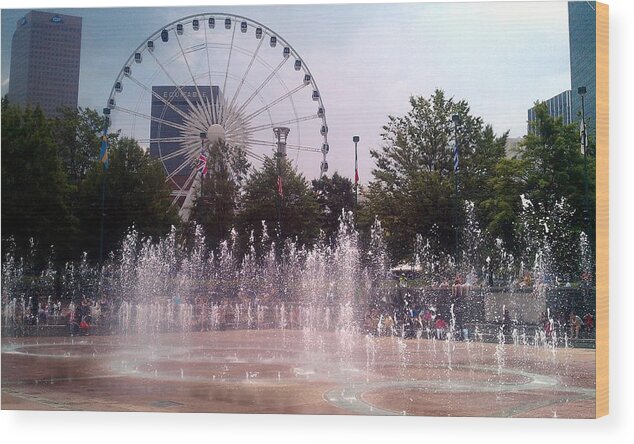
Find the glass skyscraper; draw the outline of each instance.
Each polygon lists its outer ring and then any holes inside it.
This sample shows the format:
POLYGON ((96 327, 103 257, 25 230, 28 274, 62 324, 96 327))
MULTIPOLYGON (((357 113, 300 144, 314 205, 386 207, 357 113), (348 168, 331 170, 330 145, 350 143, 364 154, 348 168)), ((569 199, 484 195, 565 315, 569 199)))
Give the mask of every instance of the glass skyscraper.
POLYGON ((581 98, 578 92, 578 87, 586 87, 586 92, 584 100, 585 118, 589 135, 594 136, 596 126, 595 122, 596 102, 596 7, 595 2, 585 1, 568 2, 570 57, 572 112, 572 118, 578 123, 581 118, 581 98))

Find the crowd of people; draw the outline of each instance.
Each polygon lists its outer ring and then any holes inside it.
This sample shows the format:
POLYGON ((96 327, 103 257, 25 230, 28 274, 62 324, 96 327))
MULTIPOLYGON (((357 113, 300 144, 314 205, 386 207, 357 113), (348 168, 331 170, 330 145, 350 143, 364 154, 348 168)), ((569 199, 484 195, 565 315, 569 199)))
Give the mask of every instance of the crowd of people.
POLYGON ((542 312, 540 319, 540 324, 544 330, 548 340, 552 339, 554 331, 562 331, 567 335, 569 339, 593 339, 595 332, 595 323, 594 316, 589 312, 584 315, 582 319, 575 311, 571 311, 569 316, 549 317, 547 312, 542 312))

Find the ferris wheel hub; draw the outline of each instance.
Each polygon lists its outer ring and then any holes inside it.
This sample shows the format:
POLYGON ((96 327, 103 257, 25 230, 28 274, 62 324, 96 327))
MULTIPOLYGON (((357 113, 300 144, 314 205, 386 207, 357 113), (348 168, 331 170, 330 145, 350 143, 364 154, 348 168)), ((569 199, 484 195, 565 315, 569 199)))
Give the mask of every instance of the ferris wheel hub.
POLYGON ((207 130, 207 136, 210 146, 217 142, 224 142, 225 138, 225 130, 223 126, 219 124, 211 124, 207 130))

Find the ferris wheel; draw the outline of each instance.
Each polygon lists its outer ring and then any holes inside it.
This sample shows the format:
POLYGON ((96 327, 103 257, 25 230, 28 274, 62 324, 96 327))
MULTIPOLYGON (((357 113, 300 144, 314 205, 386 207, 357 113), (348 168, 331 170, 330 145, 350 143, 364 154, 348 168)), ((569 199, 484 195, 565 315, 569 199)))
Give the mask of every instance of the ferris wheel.
POLYGON ((161 162, 172 190, 173 204, 179 206, 181 218, 187 220, 206 168, 200 168, 211 146, 221 141, 229 153, 240 148, 253 166, 259 165, 267 154, 289 155, 300 169, 324 174, 328 169, 328 129, 322 96, 306 63, 290 44, 271 29, 253 20, 238 15, 221 13, 206 13, 184 17, 161 28, 142 41, 125 62, 114 83, 104 111, 110 114, 110 127, 125 137, 133 138, 161 162))

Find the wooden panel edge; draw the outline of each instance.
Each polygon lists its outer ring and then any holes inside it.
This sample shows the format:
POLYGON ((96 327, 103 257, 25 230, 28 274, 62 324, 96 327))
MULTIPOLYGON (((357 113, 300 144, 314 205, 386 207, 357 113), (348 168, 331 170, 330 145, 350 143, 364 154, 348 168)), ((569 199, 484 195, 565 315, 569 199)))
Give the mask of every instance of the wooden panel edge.
POLYGON ((596 2, 596 9, 596 355, 596 396, 595 415, 597 418, 609 414, 609 9, 608 5, 596 2))

